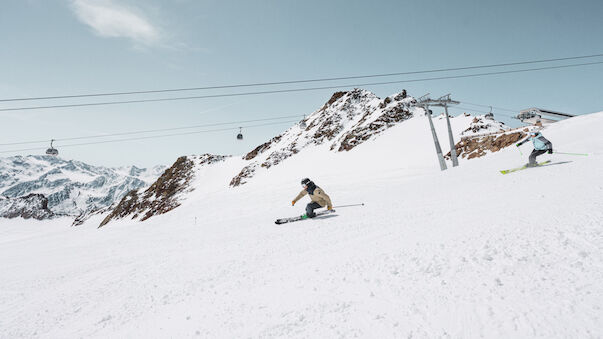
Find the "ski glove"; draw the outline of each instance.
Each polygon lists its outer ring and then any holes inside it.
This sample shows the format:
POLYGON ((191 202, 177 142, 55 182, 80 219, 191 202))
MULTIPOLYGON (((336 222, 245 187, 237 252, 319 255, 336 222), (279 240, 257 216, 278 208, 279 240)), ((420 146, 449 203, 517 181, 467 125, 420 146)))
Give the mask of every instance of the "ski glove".
POLYGON ((553 152, 552 148, 548 150, 548 154, 552 154, 553 152))
POLYGON ((294 206, 296 202, 294 201, 292 201, 292 206, 294 206))

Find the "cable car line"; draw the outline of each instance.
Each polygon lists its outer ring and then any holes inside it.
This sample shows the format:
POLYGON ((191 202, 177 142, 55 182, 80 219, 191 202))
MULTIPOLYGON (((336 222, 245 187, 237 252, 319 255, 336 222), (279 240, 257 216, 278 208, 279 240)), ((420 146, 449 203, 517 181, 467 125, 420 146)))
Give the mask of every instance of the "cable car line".
POLYGON ((250 87, 293 84, 343 80, 383 77, 406 75, 430 73, 467 70, 485 68, 504 67, 531 64, 592 58, 601 57, 603 54, 588 55, 558 58, 525 61, 505 63, 470 66, 413 71, 390 73, 351 76, 298 80, 294 80, 270 82, 263 82, 243 84, 225 85, 198 87, 167 89, 136 91, 112 92, 84 94, 35 97, 0 99, 0 102, 27 101, 36 100, 66 99, 92 97, 146 94, 176 92, 201 90, 220 89, 250 87))
POLYGON ((511 109, 507 108, 504 108, 488 105, 473 103, 465 101, 459 100, 461 103, 465 104, 472 105, 489 108, 489 107, 493 107, 492 108, 504 111, 512 112, 515 113, 520 111, 518 110, 511 109))
POLYGON ((58 108, 65 108, 108 105, 140 103, 200 99, 228 97, 244 96, 281 93, 286 93, 332 89, 378 85, 406 83, 426 81, 454 79, 506 74, 556 69, 603 64, 603 61, 575 64, 552 66, 515 70, 500 71, 459 75, 443 76, 439 77, 425 78, 367 83, 304 88, 275 90, 234 93, 207 95, 180 97, 118 101, 57 105, 1 108, 0 112, 24 110, 32 110, 58 108))
MULTIPOLYGON (((158 129, 116 133, 87 136, 72 137, 66 138, 58 138, 52 139, 55 141, 63 141, 74 140, 89 139, 107 137, 127 135, 148 133, 166 131, 188 129, 203 127, 209 127, 216 126, 237 124, 254 122, 275 120, 286 119, 296 117, 302 117, 302 115, 291 115, 285 116, 271 118, 267 118, 248 120, 227 122, 207 124, 189 126, 185 127, 179 127, 158 129)), ((7 146, 29 144, 43 143, 47 143, 49 140, 40 140, 38 141, 30 141, 20 142, 4 143, 0 144, 0 146, 7 146)))
MULTIPOLYGON (((482 110, 465 107, 459 106, 448 106, 449 109, 455 109, 473 112, 488 114, 490 112, 482 111, 482 110)), ((507 113, 496 112, 495 114, 513 118, 515 117, 515 115, 511 115, 507 113)), ((492 106, 493 108, 495 107, 493 106, 492 106)))
MULTIPOLYGON (((159 135, 139 137, 118 139, 111 140, 107 140, 92 142, 69 144, 59 146, 59 148, 72 147, 79 146, 100 144, 120 142, 128 141, 141 140, 169 137, 195 134, 224 131, 236 130, 240 127, 230 127, 228 128, 214 129, 180 133, 165 134, 159 135)), ((291 120, 279 122, 269 123, 244 126, 244 128, 252 128, 273 125, 290 123, 294 122, 298 122, 298 120, 291 120)), ((20 149, 12 150, 0 151, 0 153, 10 153, 28 151, 36 150, 40 150, 40 146, 35 148, 20 149)))

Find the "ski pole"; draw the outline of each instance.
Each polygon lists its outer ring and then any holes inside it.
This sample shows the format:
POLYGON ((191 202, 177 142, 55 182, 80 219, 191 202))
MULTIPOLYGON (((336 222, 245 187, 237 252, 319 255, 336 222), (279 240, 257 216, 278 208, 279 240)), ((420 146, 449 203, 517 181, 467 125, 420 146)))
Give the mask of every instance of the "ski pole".
POLYGON ((560 152, 554 151, 555 154, 560 154, 571 155, 584 156, 588 156, 588 154, 580 153, 574 153, 560 152))
POLYGON ((359 203, 361 204, 355 204, 345 205, 337 206, 333 206, 333 208, 342 208, 347 207, 360 206, 364 206, 364 203, 359 203))
POLYGON ((521 156, 523 157, 523 154, 520 148, 521 147, 517 147, 517 148, 519 151, 521 156))

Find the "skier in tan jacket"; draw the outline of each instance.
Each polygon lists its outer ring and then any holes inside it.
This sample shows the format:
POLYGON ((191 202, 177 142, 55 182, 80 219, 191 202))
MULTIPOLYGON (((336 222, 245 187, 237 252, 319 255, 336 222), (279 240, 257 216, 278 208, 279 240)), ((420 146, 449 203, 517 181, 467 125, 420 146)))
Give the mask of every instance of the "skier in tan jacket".
POLYGON ((316 216, 314 210, 326 206, 328 210, 332 210, 332 205, 330 197, 319 187, 314 184, 310 179, 306 178, 301 181, 301 183, 304 189, 298 194, 292 202, 293 207, 297 201, 307 194, 311 197, 311 202, 307 204, 306 209, 306 214, 301 217, 304 218, 312 218, 316 216))

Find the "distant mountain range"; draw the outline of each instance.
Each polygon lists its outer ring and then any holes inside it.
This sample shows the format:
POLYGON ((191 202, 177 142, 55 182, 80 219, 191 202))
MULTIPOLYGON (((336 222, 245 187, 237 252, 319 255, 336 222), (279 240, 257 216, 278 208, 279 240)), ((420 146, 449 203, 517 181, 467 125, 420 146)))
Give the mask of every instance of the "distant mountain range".
POLYGON ((132 190, 149 185, 159 177, 165 169, 165 166, 157 166, 150 169, 142 169, 134 166, 115 168, 109 168, 90 165, 82 162, 62 159, 58 157, 42 155, 31 155, 0 158, 0 217, 20 217, 42 219, 58 216, 69 216, 78 217, 110 206, 132 190))

